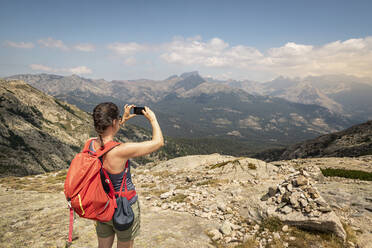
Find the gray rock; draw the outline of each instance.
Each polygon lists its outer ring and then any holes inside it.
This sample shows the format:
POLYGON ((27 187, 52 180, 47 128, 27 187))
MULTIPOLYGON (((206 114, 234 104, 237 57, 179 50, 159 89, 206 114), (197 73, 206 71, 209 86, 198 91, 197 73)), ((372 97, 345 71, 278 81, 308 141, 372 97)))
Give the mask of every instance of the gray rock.
POLYGON ((264 195, 259 199, 262 201, 267 201, 270 197, 270 196, 268 193, 264 195))
POLYGON ((295 208, 299 207, 299 201, 300 193, 298 192, 294 192, 290 197, 290 201, 291 205, 295 208))
POLYGON ((284 225, 282 228, 283 233, 284 232, 288 232, 289 228, 288 225, 284 225))
POLYGON ((246 242, 253 238, 253 235, 248 233, 246 234, 245 234, 243 238, 243 242, 246 242))
POLYGON ((287 205, 288 206, 283 207, 281 210, 281 212, 285 213, 283 214, 288 214, 292 212, 292 208, 287 205))
POLYGON ((318 205, 322 207, 327 207, 328 205, 325 201, 319 198, 315 199, 314 202, 318 205))
POLYGON ((324 213, 329 212, 333 211, 332 210, 330 207, 319 207, 318 209, 319 211, 324 213))
POLYGON ((284 187, 278 186, 280 187, 278 187, 281 194, 284 194, 286 191, 284 187))
POLYGON ((268 195, 271 197, 275 196, 275 195, 277 191, 277 187, 269 187, 268 195))
POLYGON ((186 177, 186 182, 192 182, 194 180, 189 176, 186 177))
POLYGON ((308 183, 308 179, 303 176, 299 176, 299 177, 295 179, 295 185, 298 186, 307 185, 308 183))
POLYGON ((282 197, 282 202, 285 202, 290 203, 290 199, 291 193, 289 192, 285 192, 283 196, 282 197))
POLYGON ((282 202, 278 205, 278 209, 282 208, 288 204, 286 202, 282 202))
POLYGON ((300 198, 299 201, 301 205, 302 208, 304 208, 308 205, 308 201, 306 199, 302 198, 300 198))
POLYGON ((219 230, 215 229, 211 229, 213 230, 209 231, 210 236, 211 234, 211 238, 214 242, 215 241, 219 240, 223 237, 219 230))
POLYGON ((225 221, 221 226, 219 230, 220 230, 222 234, 229 235, 231 234, 231 226, 230 222, 226 221, 225 221))
POLYGON ((287 186, 287 190, 291 192, 292 192, 293 188, 292 184, 288 184, 287 186))
POLYGON ((166 199, 174 194, 172 193, 174 192, 169 191, 167 192, 166 192, 160 195, 161 200, 162 199, 166 199))
POLYGON ((324 232, 329 232, 333 233, 337 236, 345 240, 346 236, 346 233, 337 215, 333 211, 326 213, 321 214, 319 211, 311 212, 316 214, 319 213, 319 215, 315 220, 309 216, 304 216, 301 212, 293 211, 288 214, 283 214, 275 212, 273 216, 277 217, 284 223, 288 225, 300 227, 300 228, 314 230, 324 232))

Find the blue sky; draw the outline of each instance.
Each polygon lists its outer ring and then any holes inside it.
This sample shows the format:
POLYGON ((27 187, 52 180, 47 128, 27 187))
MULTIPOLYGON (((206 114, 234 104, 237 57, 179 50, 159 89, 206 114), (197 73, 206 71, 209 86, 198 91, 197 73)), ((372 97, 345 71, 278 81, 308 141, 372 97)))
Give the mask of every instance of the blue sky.
POLYGON ((330 74, 349 74, 364 77, 372 77, 372 1, 197 1, 50 1, 39 1, 35 0, 17 1, 0 0, 0 76, 6 76, 22 73, 49 73, 68 75, 74 73, 88 78, 123 79, 136 79, 140 78, 161 79, 187 71, 197 70, 204 76, 210 76, 221 79, 231 78, 265 81, 280 75, 293 77, 300 76, 330 74))

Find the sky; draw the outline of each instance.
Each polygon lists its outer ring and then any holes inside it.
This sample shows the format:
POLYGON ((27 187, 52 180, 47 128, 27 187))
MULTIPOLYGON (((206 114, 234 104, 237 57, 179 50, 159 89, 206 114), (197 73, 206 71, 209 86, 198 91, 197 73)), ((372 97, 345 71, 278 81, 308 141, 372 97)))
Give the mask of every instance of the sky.
POLYGON ((248 1, 191 0, 147 1, 138 0, 102 1, 12 0, 0 0, 0 77, 28 73, 46 73, 62 75, 76 74, 88 78, 112 80, 148 79, 161 80, 173 75, 196 70, 202 75, 220 79, 267 81, 279 76, 300 77, 311 75, 344 74, 372 78, 372 1, 350 1, 304 0, 288 1, 284 0, 248 1))

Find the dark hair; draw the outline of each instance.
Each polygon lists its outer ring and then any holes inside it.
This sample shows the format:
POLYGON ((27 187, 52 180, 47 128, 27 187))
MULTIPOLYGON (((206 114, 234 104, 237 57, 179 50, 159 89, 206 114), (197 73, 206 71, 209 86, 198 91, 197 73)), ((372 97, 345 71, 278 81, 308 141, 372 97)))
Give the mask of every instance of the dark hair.
POLYGON ((104 147, 103 140, 101 136, 101 135, 106 129, 108 127, 112 124, 113 120, 119 118, 119 110, 116 104, 115 104, 111 102, 106 102, 98 104, 95 108, 94 107, 93 114, 94 126, 97 133, 98 133, 101 143, 101 149, 105 148, 104 147))

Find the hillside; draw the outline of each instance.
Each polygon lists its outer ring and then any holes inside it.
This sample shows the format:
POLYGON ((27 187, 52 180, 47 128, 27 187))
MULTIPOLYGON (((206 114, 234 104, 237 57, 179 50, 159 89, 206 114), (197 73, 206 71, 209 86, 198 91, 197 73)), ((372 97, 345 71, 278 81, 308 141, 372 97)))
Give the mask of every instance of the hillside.
MULTIPOLYGON (((236 155, 248 155, 268 147, 281 147, 331 132, 338 131, 355 124, 354 120, 333 112, 326 108, 317 105, 296 103, 278 97, 252 95, 241 89, 219 83, 207 81, 196 72, 191 72, 158 81, 150 80, 120 80, 111 81, 86 79, 75 75, 65 77, 47 74, 27 75, 17 75, 10 77, 24 80, 33 86, 90 113, 97 103, 104 101, 112 101, 121 106, 127 103, 144 104, 148 105, 155 110, 165 135, 174 137, 185 145, 195 143, 193 139, 198 139, 200 145, 212 144, 197 153, 210 152, 217 152, 236 155), (229 144, 233 143, 237 145, 233 150, 229 144)), ((129 121, 132 123, 147 128, 147 123, 139 118, 129 121)))
POLYGON ((353 126, 342 131, 319 136, 319 137, 292 145, 282 149, 272 149, 256 154, 254 157, 266 160, 266 161, 285 160, 299 158, 335 157, 355 157, 365 155, 372 155, 372 122, 371 120, 364 123, 353 126))
MULTIPOLYGON (((68 167, 70 162, 75 154, 81 150, 84 143, 88 138, 96 136, 91 115, 79 109, 75 106, 61 101, 38 90, 22 81, 14 81, 0 80, 0 147, 1 151, 0 156, 0 176, 13 175, 20 176, 24 175, 35 174, 63 169, 68 167)), ((186 154, 187 146, 182 145, 182 147, 171 139, 167 137, 165 146, 156 153, 133 161, 136 166, 136 164, 167 159, 186 154)), ((151 133, 141 128, 131 125, 125 124, 116 136, 119 142, 147 140, 151 138, 151 133)))

